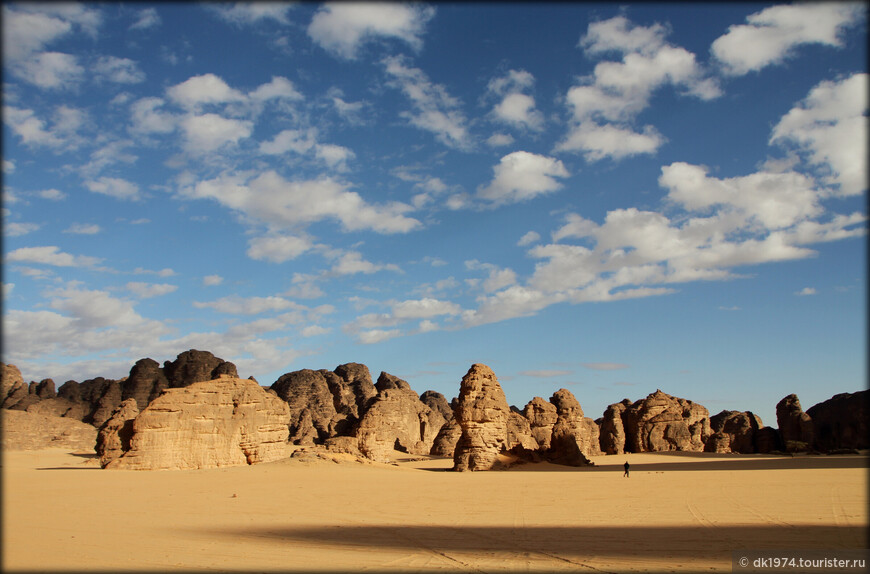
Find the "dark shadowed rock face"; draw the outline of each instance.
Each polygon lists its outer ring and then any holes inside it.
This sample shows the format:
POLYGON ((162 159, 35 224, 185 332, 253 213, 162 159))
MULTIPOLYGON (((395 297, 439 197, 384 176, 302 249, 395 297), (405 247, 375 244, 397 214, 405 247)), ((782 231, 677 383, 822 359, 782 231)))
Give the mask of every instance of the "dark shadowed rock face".
POLYGON ((712 450, 709 439, 704 449, 709 452, 730 452, 748 454, 757 452, 756 439, 758 432, 763 426, 761 419, 749 411, 730 411, 724 410, 711 418, 709 423, 714 434, 718 433, 727 435, 727 450, 721 450, 723 443, 720 438, 714 446, 720 450, 712 450))
POLYGON ((270 388, 289 405, 289 441, 301 445, 320 444, 328 438, 335 435, 331 432, 340 419, 344 420, 346 415, 340 417, 336 407, 336 402, 327 379, 330 374, 334 379, 333 386, 340 387, 341 383, 337 376, 328 371, 318 371, 304 369, 282 375, 270 388))
POLYGON ((349 412, 350 416, 358 420, 367 409, 371 400, 376 396, 377 390, 373 384, 369 369, 366 365, 357 363, 346 363, 335 368, 334 373, 341 380, 340 391, 337 387, 333 392, 337 396, 342 396, 341 403, 349 412))
POLYGON ((118 381, 98 377, 79 383, 72 381, 67 381, 57 390, 57 398, 79 404, 81 409, 69 409, 65 416, 79 418, 84 422, 91 424, 99 428, 103 423, 111 417, 112 413, 121 403, 121 387, 118 381))
POLYGON ((755 438, 756 451, 759 453, 765 453, 780 452, 784 450, 784 447, 778 429, 766 426, 757 431, 755 438))
POLYGON ((178 388, 187 386, 194 383, 216 379, 223 375, 238 378, 238 373, 235 365, 216 357, 211 352, 192 349, 179 354, 174 362, 165 361, 163 371, 170 388, 178 388))
POLYGON ((135 399, 138 409, 143 409, 165 389, 169 387, 169 382, 158 362, 149 358, 143 358, 136 362, 130 371, 128 378, 122 385, 122 400, 135 399))
MULTIPOLYGON (((29 386, 24 383, 22 376, 19 370, 15 365, 0 363, 0 407, 9 409, 14 407, 29 395, 29 386)), ((27 405, 23 407, 16 410, 25 410, 27 405)))
POLYGON ((495 467, 499 454, 507 449, 507 426, 510 409, 503 391, 494 373, 488 366, 481 364, 473 364, 461 382, 455 417, 463 431, 454 451, 454 470, 461 471, 489 470, 495 467))
POLYGON ((455 450, 462 433, 462 429, 457 420, 453 417, 443 425, 435 439, 429 454, 435 456, 454 457, 455 450))
POLYGON ((370 406, 359 421, 357 433, 359 451, 368 458, 380 462, 389 462, 394 450, 414 454, 429 454, 436 438, 445 421, 442 415, 426 406, 412 389, 398 386, 381 390, 372 401, 370 406))
POLYGON ((601 451, 605 454, 623 454, 625 448, 626 436, 623 421, 623 417, 627 408, 631 406, 631 402, 626 398, 622 402, 609 405, 605 411, 599 426, 599 444, 601 451))
POLYGON ((813 422, 810 416, 803 411, 797 395, 791 394, 782 399, 776 406, 776 416, 780 434, 786 450, 790 452, 800 452, 809 450, 813 444, 813 422))
POLYGON ((813 445, 815 449, 824 452, 842 449, 865 449, 870 448, 870 400, 870 391, 866 390, 860 392, 838 394, 827 400, 809 408, 806 414, 811 418, 813 425, 813 445))
POLYGON ((450 405, 447 401, 444 395, 436 391, 428 390, 420 395, 420 400, 430 408, 440 413, 446 421, 452 420, 454 416, 453 411, 450 405))
POLYGON ((711 434, 708 410, 702 406, 689 400, 677 398, 659 390, 638 401, 626 410, 623 420, 626 436, 626 451, 633 452, 688 451, 702 452, 707 439, 711 434))
POLYGON ((130 442, 133 436, 133 421, 139 413, 137 402, 134 398, 128 398, 123 401, 108 420, 100 427, 97 436, 95 450, 100 459, 101 466, 104 467, 130 449, 130 442))
POLYGON ((412 390, 410 385, 406 381, 388 373, 382 371, 375 386, 376 391, 380 392, 387 389, 395 389, 412 390))

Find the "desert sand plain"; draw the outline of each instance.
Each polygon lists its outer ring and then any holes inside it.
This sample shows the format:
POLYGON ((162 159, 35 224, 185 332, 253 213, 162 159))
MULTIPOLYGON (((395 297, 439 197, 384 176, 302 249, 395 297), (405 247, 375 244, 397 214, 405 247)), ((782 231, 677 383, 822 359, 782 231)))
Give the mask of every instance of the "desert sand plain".
POLYGON ((649 453, 594 457, 595 468, 572 468, 545 463, 520 465, 505 471, 450 473, 451 459, 395 454, 395 464, 362 463, 334 454, 335 462, 308 456, 243 467, 180 471, 102 470, 92 453, 49 450, 3 452, 3 571, 146 571, 191 570, 224 571, 447 571, 492 572, 573 570, 613 572, 730 571, 732 549, 866 549, 868 532, 867 455, 814 456, 722 455, 703 453, 649 453), (631 462, 631 478, 621 476, 624 460, 631 462))

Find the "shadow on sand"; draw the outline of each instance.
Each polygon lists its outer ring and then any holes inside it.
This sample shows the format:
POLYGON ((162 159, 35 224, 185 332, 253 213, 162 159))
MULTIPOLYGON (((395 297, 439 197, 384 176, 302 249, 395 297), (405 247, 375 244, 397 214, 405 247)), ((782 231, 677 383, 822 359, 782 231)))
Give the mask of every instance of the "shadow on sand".
POLYGON ((509 527, 489 526, 361 525, 315 527, 289 526, 281 528, 256 526, 213 531, 228 538, 253 537, 313 545, 409 550, 426 549, 432 551, 482 554, 489 553, 530 553, 550 555, 555 558, 592 557, 700 558, 730 559, 732 551, 742 549, 858 549, 867 547, 868 528, 853 526, 817 526, 811 525, 789 526, 767 525, 737 526, 623 526, 509 527))

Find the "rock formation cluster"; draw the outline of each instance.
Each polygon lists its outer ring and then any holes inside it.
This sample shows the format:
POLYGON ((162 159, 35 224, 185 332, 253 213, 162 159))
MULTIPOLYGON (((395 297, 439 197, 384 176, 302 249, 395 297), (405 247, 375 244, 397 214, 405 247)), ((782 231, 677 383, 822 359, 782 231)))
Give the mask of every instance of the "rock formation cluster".
POLYGON ((519 461, 543 461, 576 466, 588 465, 590 456, 631 452, 687 451, 724 453, 837 452, 869 448, 870 391, 838 394, 804 412, 796 395, 785 396, 776 406, 777 428, 766 426, 750 411, 723 411, 711 417, 705 406, 658 391, 634 402, 628 399, 609 405, 598 420, 586 417, 574 394, 563 388, 547 399, 535 397, 521 410, 509 405, 494 372, 486 365, 474 363, 462 379, 458 396, 451 401, 433 390, 418 395, 407 381, 383 371, 374 383, 367 365, 349 362, 330 371, 305 369, 284 374, 267 389, 252 379, 240 379, 235 365, 206 351, 188 350, 162 365, 148 357, 135 362, 127 378, 112 380, 99 377, 81 382, 67 381, 57 389, 53 380, 25 383, 17 367, 0 363, 0 406, 3 410, 4 448, 38 448, 66 446, 96 450, 104 468, 141 469, 203 468, 263 462, 285 457, 290 445, 312 446, 389 463, 397 452, 453 458, 455 470, 489 470, 519 461))

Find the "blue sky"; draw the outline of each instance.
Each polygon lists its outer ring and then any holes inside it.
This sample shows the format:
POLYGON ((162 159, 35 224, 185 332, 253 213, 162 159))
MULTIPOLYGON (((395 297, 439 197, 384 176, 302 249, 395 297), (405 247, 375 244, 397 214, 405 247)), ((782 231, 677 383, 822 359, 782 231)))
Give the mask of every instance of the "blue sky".
POLYGON ((623 397, 635 400, 657 390, 698 401, 714 414, 723 409, 751 410, 775 426, 774 404, 794 391, 806 408, 837 393, 861 390, 866 374, 867 77, 865 12, 861 4, 333 4, 39 4, 3 6, 3 362, 17 364, 26 380, 123 377, 138 358, 170 359, 190 348, 210 350, 267 386, 287 371, 357 362, 406 378, 419 393, 430 388, 452 397, 471 363, 491 365, 513 405, 568 387, 592 418, 623 397))

